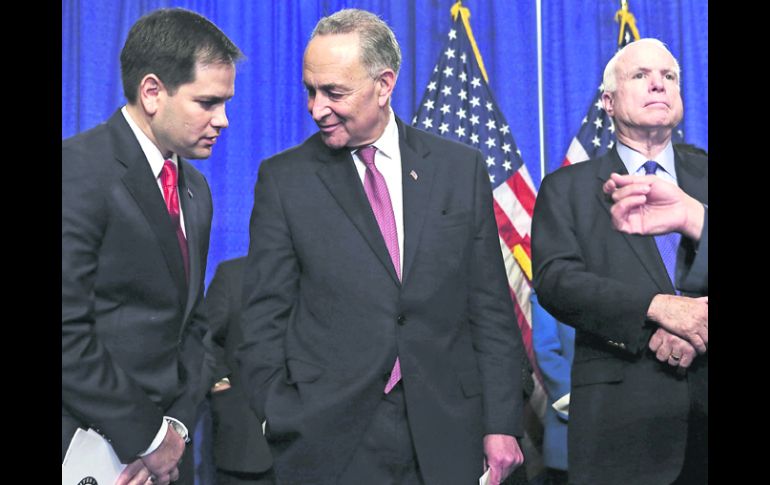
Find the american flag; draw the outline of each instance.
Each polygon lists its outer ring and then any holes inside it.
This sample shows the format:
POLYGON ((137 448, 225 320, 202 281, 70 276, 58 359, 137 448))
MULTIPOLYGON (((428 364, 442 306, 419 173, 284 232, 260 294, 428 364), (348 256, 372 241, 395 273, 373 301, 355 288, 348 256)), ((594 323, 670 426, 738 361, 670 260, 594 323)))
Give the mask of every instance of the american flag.
MULTIPOLYGON (((603 108, 602 99, 603 85, 601 83, 576 136, 573 138, 561 166, 569 165, 600 156, 612 149, 616 141, 614 124, 603 108)), ((630 43, 639 39, 639 34, 635 24, 635 18, 628 8, 627 2, 623 2, 621 9, 615 15, 616 21, 620 22, 618 41, 618 50, 630 43)), ((674 132, 672 136, 673 143, 680 143, 683 139, 683 133, 679 126, 674 132)))
POLYGON ((530 238, 531 222, 536 192, 530 176, 514 140, 509 125, 496 103, 487 82, 484 67, 467 23, 468 10, 457 3, 452 9, 455 20, 430 78, 427 88, 412 122, 413 126, 466 144, 479 149, 483 153, 493 190, 495 215, 511 294, 518 323, 532 368, 537 370, 531 343, 531 259, 530 238))

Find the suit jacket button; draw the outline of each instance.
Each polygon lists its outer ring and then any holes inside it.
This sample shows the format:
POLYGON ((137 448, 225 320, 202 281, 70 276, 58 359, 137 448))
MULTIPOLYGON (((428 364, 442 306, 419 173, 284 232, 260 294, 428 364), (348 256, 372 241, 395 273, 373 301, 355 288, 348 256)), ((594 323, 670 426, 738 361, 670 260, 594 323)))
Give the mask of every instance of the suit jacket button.
POLYGON ((404 325, 406 320, 406 318, 403 314, 399 314, 397 318, 397 323, 400 325, 404 325))

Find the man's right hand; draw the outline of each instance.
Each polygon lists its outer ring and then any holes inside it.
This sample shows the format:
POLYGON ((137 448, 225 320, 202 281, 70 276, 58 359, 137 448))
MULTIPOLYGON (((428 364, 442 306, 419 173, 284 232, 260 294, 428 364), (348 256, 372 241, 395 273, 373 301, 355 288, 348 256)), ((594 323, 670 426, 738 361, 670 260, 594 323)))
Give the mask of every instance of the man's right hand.
POLYGON ((688 368, 692 363, 697 355, 695 348, 688 342, 662 328, 658 328, 649 341, 648 347, 655 353, 657 359, 661 362, 668 363, 670 366, 680 368, 683 370, 688 368))
POLYGON ((182 437, 169 424, 169 428, 163 440, 158 448, 148 455, 141 457, 141 461, 155 478, 154 485, 166 485, 171 482, 176 481, 179 477, 178 465, 185 450, 185 443, 182 437))
POLYGON ((631 234, 654 235, 678 232, 695 241, 700 240, 705 210, 702 204, 675 185, 654 176, 621 175, 613 173, 603 186, 603 191, 612 197, 614 202, 611 208, 612 221, 617 230, 631 234))
POLYGON ((127 465, 127 466, 120 474, 114 485, 143 485, 149 482, 151 474, 140 458, 127 465))
POLYGON ((663 294, 658 294, 652 300, 646 316, 656 322, 664 329, 686 340, 701 354, 707 352, 708 338, 708 297, 693 298, 682 296, 663 294))

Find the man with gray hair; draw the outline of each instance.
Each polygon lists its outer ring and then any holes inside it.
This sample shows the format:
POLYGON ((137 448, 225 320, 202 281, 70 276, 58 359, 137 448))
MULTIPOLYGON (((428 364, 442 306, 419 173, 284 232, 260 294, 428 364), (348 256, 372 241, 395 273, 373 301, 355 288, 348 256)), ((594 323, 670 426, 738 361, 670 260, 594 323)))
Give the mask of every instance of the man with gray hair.
POLYGON ((264 161, 260 167, 250 228, 250 246, 244 275, 243 342, 237 353, 254 411, 266 422, 266 437, 274 456, 277 481, 282 484, 410 484, 463 485, 477 482, 488 463, 491 483, 498 484, 524 461, 516 436, 522 436, 520 370, 523 349, 508 290, 493 211, 491 188, 480 151, 412 128, 396 117, 389 104, 401 63, 400 49, 391 29, 374 14, 350 8, 320 20, 304 53, 303 82, 308 92, 308 109, 320 130, 302 144, 264 161))
POLYGON ((641 39, 626 46, 611 59, 604 72, 603 107, 613 119, 618 144, 603 157, 557 170, 543 180, 534 212, 532 234, 534 285, 542 306, 556 318, 576 328, 568 433, 569 482, 576 485, 697 484, 708 483, 708 355, 707 212, 708 192, 708 157, 672 146, 671 133, 683 117, 679 64, 663 43, 655 39, 641 39))

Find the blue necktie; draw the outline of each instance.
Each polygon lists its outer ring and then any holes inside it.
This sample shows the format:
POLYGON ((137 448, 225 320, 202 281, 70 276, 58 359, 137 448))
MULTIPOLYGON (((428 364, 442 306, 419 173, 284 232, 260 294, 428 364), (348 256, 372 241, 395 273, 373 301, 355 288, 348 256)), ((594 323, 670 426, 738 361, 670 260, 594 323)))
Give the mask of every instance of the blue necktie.
MULTIPOLYGON (((675 278, 676 270, 676 259, 677 251, 681 237, 680 233, 674 232, 655 236, 655 240, 660 254, 666 268, 669 278, 676 290, 675 278)), ((646 175, 655 175, 655 173, 660 166, 656 161, 646 161, 643 166, 646 175)), ((680 292, 676 291, 677 295, 680 292)))

